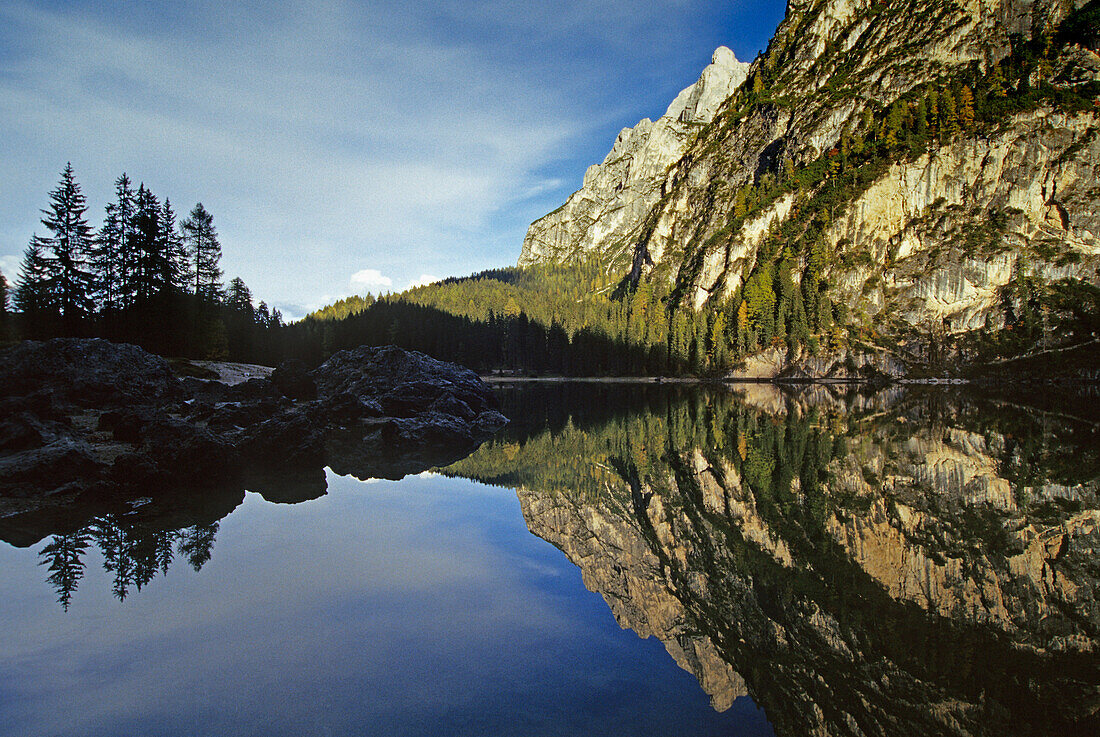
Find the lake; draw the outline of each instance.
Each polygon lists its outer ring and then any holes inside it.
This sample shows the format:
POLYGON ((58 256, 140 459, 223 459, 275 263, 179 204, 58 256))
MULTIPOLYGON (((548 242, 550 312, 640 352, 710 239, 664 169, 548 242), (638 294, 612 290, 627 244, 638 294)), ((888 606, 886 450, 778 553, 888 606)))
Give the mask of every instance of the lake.
POLYGON ((397 481, 346 478, 326 469, 327 494, 283 504, 249 492, 167 502, 138 499, 127 512, 97 515, 47 535, 0 523, 0 655, 0 735, 300 735, 304 734, 471 735, 1097 734, 1100 699, 1099 627, 1100 435, 1087 401, 1036 407, 956 388, 896 388, 872 394, 826 387, 536 384, 504 386, 497 391, 512 424, 466 459, 397 481))

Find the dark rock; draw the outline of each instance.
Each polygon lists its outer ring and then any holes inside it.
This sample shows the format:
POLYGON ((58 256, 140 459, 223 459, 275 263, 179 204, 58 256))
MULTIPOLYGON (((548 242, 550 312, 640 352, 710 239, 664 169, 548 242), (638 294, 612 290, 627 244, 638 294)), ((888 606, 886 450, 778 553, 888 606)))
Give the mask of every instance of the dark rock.
POLYGON ((118 441, 138 444, 142 442, 145 429, 151 426, 157 419, 157 414, 153 409, 145 407, 106 411, 98 418, 98 426, 100 430, 110 431, 113 438, 118 441))
POLYGON ((208 430, 179 419, 161 418, 145 429, 143 451, 152 459, 160 477, 169 487, 184 485, 191 487, 219 486, 239 475, 240 456, 231 443, 208 430))
POLYGON ((429 407, 432 412, 448 415, 459 418, 465 421, 472 421, 476 419, 478 415, 466 403, 449 393, 445 393, 437 398, 429 407))
POLYGON ((236 402, 254 402, 264 400, 277 400, 282 396, 270 379, 255 378, 226 388, 225 401, 236 402))
POLYGON ((30 395, 44 390, 54 401, 81 407, 102 407, 159 403, 169 400, 178 394, 180 386, 165 360, 132 345, 111 343, 100 339, 58 339, 43 342, 25 341, 0 352, 0 386, 9 396, 30 395))
POLYGON ((283 408, 278 401, 270 397, 266 397, 252 402, 235 402, 217 406, 213 410, 207 421, 209 429, 218 433, 225 433, 252 427, 263 422, 273 416, 283 408))
POLYGON ((323 399, 342 393, 350 393, 363 399, 380 399, 385 410, 386 402, 385 397, 390 396, 394 407, 406 410, 429 406, 433 400, 445 391, 462 400, 476 412, 498 408, 490 390, 473 371, 457 365, 437 360, 416 351, 405 351, 394 346, 378 347, 361 346, 357 348, 338 352, 313 372, 319 397, 323 399))
POLYGON ((317 398, 317 387, 304 362, 296 359, 290 359, 280 364, 272 374, 271 379, 278 391, 288 398, 295 400, 311 400, 317 398))
POLYGON ((91 449, 86 443, 71 439, 61 439, 41 447, 0 456, 0 496, 24 497, 39 494, 50 495, 69 484, 76 483, 90 485, 99 480, 99 466, 91 453, 91 449))
MULTIPOLYGON (((311 374, 298 362, 284 362, 269 379, 255 379, 233 386, 193 378, 175 379, 166 362, 135 347, 98 340, 56 340, 24 343, 0 353, 0 385, 7 394, 0 398, 0 518, 33 514, 44 520, 70 519, 64 511, 77 501, 118 506, 136 497, 158 499, 209 494, 216 489, 241 491, 246 483, 275 500, 292 502, 324 494, 326 466, 362 477, 396 478, 461 459, 505 422, 490 391, 471 370, 395 348, 362 348, 338 353, 311 374)), ((31 529, 33 523, 24 519, 17 527, 31 529)))
POLYGON ((238 446, 251 467, 280 468, 307 466, 324 467, 324 439, 329 427, 319 422, 310 412, 286 410, 250 428, 239 437, 238 446))

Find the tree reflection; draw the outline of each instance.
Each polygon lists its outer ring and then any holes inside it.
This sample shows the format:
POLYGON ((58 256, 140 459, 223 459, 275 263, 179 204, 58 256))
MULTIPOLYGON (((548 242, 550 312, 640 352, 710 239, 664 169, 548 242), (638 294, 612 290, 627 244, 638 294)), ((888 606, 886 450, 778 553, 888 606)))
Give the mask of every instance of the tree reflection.
POLYGON ((40 552, 40 564, 48 566, 49 573, 47 580, 57 593, 58 600, 64 610, 68 610, 72 595, 84 574, 84 565, 82 557, 87 548, 89 536, 85 531, 75 533, 53 536, 51 541, 40 552))
POLYGON ((112 574, 111 592, 120 601, 124 601, 132 590, 140 590, 150 584, 157 575, 166 576, 177 555, 183 557, 194 571, 198 572, 210 559, 219 525, 216 521, 172 529, 162 529, 152 522, 110 514, 96 518, 76 532, 53 536, 48 544, 39 552, 40 564, 48 566, 47 582, 54 588, 63 610, 68 611, 72 596, 85 572, 84 556, 92 543, 101 555, 105 571, 112 574))

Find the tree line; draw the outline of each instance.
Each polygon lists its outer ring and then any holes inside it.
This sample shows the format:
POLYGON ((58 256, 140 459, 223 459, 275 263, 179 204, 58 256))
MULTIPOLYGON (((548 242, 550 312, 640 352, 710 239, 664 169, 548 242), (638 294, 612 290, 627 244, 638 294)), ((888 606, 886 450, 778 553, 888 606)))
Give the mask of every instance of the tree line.
POLYGON ((238 276, 226 286, 222 284, 221 246, 211 213, 199 202, 180 223, 168 198, 162 201, 142 183, 136 187, 124 172, 115 182, 114 199, 106 205, 102 225, 96 230, 87 222, 88 205, 69 163, 51 193, 41 221, 45 234, 35 234, 26 248, 14 291, 0 274, 0 338, 101 337, 138 344, 158 353, 204 358, 252 360, 264 357, 276 358, 268 348, 268 334, 282 325, 282 315, 262 302, 254 308, 250 290, 238 276))

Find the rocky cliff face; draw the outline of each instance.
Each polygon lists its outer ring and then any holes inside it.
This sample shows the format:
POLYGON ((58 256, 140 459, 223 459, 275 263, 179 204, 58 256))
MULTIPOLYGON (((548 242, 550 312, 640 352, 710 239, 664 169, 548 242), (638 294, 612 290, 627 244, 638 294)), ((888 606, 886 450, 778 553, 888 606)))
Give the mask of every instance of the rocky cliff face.
MULTIPOLYGON (((628 187, 616 168, 632 136, 622 136, 604 164, 593 170, 563 208, 531 225, 520 262, 567 260, 596 249, 634 283, 643 278, 668 288, 673 306, 736 310, 743 287, 754 270, 786 253, 795 283, 810 276, 831 302, 846 307, 839 321, 844 329, 890 336, 889 345, 932 333, 958 334, 1005 325, 1007 312, 1001 289, 1021 270, 1043 283, 1070 278, 1098 284, 1100 261, 1100 116, 1091 100, 1100 79, 1100 49, 1058 39, 1058 23, 1087 0, 820 0, 792 2, 766 53, 754 61, 747 78, 669 163, 648 172, 644 186, 628 187), (1010 92, 1025 97, 1027 89, 1090 90, 1083 105, 1070 105, 1052 94, 1015 113, 934 137, 920 151, 900 145, 888 152, 894 164, 869 166, 846 183, 839 175, 853 139, 880 140, 889 134, 891 105, 899 118, 928 115, 920 98, 925 89, 961 89, 962 80, 1001 80, 1001 65, 1015 69, 1022 52, 1033 65, 1010 92), (1034 64, 1034 52, 1048 55, 1034 64)), ((902 351, 905 361, 921 360, 929 348, 926 341, 902 351)), ((793 367, 802 354, 794 351, 784 365, 793 367)))
POLYGON ((746 78, 749 64, 738 61, 731 50, 720 46, 695 84, 681 91, 663 116, 654 121, 643 119, 635 127, 622 129, 611 151, 601 164, 588 167, 581 190, 574 193, 562 207, 532 224, 524 240, 519 264, 582 258, 591 252, 624 254, 631 250, 638 225, 660 198, 669 167, 682 157, 692 138, 704 124, 711 122, 719 107, 746 78))

